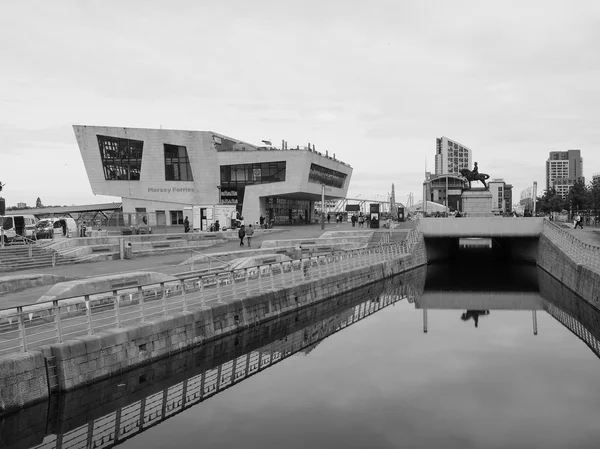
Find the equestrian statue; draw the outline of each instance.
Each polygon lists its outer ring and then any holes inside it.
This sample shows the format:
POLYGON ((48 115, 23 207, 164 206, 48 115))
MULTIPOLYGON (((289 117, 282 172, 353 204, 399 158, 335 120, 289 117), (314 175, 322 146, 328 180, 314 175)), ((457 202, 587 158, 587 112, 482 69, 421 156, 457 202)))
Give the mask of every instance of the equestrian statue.
POLYGON ((489 178, 489 175, 484 173, 478 173, 478 166, 477 162, 474 162, 474 167, 472 171, 466 168, 460 170, 461 175, 468 181, 469 185, 468 189, 471 190, 471 181, 479 181, 483 184, 485 189, 489 189, 485 181, 489 178))

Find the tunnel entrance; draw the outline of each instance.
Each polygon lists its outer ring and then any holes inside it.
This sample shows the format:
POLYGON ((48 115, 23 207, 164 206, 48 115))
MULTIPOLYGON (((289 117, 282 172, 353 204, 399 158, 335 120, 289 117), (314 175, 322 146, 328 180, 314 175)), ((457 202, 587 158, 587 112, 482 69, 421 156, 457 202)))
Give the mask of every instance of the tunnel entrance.
POLYGON ((464 262, 475 263, 479 262, 508 263, 535 263, 537 259, 538 237, 474 237, 469 238, 461 237, 449 237, 429 238, 425 239, 428 263, 460 263, 464 262))

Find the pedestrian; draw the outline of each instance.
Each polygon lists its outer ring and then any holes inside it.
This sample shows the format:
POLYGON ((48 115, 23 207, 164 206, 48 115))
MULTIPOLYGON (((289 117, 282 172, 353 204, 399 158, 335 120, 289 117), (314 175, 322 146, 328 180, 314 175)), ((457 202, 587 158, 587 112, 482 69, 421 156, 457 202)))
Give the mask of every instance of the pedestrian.
POLYGON ((244 225, 241 225, 238 232, 238 236, 240 239, 240 246, 244 246, 244 245, 243 241, 246 234, 244 225))
POLYGON ((251 247, 251 240, 254 233, 254 229, 252 226, 252 224, 249 224, 249 226, 246 232, 247 239, 248 243, 248 247, 251 247))
POLYGON ((186 216, 183 225, 184 223, 184 232, 187 233, 188 233, 190 229, 188 216, 186 216))
POLYGON ((220 225, 219 220, 216 220, 215 225, 214 223, 214 228, 217 233, 220 229, 220 225))
POLYGON ((265 217, 261 215, 260 218, 259 223, 260 221, 260 227, 263 228, 264 228, 265 221, 265 217))
POLYGON ((576 216, 575 221, 575 225, 574 229, 576 229, 578 225, 579 225, 581 229, 583 229, 582 218, 580 214, 578 213, 576 216))
POLYGON ((87 230, 86 221, 83 221, 83 223, 81 227, 81 231, 80 236, 82 237, 86 237, 87 230))
POLYGON ((353 227, 355 227, 357 219, 356 214, 353 214, 351 218, 352 226, 353 227))
POLYGON ((330 215, 328 212, 327 217, 327 222, 330 223, 330 215))

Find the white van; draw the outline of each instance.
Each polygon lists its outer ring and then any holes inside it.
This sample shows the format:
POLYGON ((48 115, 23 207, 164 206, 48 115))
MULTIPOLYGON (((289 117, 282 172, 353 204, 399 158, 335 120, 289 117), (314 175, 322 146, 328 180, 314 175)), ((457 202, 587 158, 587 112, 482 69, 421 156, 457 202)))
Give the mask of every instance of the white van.
POLYGON ((60 217, 56 218, 52 218, 53 222, 54 232, 54 237, 78 237, 78 227, 76 222, 73 218, 69 217, 60 217))
POLYGON ((7 215, 2 218, 2 226, 4 238, 4 243, 8 243, 19 237, 25 237, 30 238, 34 237, 37 223, 37 220, 34 215, 27 214, 7 215))

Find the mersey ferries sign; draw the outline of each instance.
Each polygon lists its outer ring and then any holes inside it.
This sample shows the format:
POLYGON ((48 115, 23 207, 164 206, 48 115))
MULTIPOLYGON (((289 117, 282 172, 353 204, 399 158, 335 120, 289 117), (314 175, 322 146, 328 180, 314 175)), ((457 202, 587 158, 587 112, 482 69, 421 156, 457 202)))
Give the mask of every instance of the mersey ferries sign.
POLYGON ((195 188, 188 187, 182 188, 178 187, 166 188, 158 188, 148 187, 148 193, 193 193, 195 192, 195 188))

